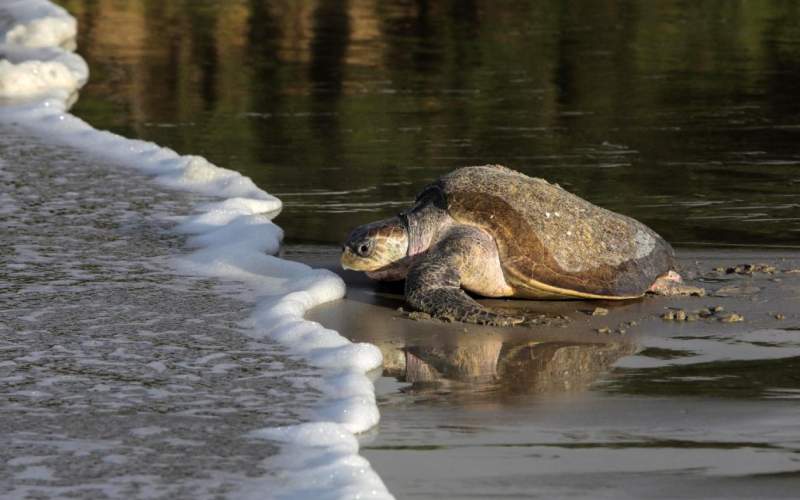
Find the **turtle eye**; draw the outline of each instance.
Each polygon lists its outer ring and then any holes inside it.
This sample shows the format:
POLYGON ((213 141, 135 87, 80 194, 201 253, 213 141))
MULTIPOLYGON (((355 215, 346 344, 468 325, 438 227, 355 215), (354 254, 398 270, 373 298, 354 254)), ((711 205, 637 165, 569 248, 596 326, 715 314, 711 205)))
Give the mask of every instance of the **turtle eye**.
POLYGON ((368 253, 370 249, 370 245, 366 243, 362 243, 358 248, 358 252, 360 256, 366 256, 368 253))

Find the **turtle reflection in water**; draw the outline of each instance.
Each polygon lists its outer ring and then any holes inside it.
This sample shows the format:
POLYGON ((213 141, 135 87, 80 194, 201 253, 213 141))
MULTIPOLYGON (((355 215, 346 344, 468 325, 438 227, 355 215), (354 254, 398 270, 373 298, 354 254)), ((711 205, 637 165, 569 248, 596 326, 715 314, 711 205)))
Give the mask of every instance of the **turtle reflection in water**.
POLYGON ((474 335, 450 338, 455 341, 399 347, 396 343, 382 342, 376 339, 369 340, 377 343, 384 355, 384 374, 412 384, 411 389, 416 392, 465 390, 470 394, 478 387, 489 393, 542 393, 584 391, 605 374, 616 361, 637 351, 637 344, 631 339, 610 339, 594 342, 539 340, 509 341, 496 334, 488 333, 484 335, 474 335))
POLYGON ((504 314, 482 306, 466 294, 465 290, 487 297, 515 297, 531 299, 553 299, 574 298, 620 300, 638 298, 648 292, 667 295, 697 293, 698 289, 685 286, 675 269, 674 252, 670 245, 654 231, 638 221, 596 206, 542 179, 532 178, 498 164, 457 169, 423 189, 410 209, 395 217, 360 226, 351 232, 344 247, 341 261, 343 268, 367 272, 371 278, 382 280, 406 280, 405 297, 409 305, 438 319, 504 326, 522 323, 525 318, 504 314))

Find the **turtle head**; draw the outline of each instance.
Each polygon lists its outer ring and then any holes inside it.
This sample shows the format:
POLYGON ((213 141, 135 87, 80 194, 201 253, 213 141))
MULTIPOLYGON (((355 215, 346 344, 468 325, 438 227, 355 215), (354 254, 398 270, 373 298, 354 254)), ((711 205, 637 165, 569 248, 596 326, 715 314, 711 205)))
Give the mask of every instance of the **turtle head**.
POLYGON ((407 256, 409 243, 408 231, 404 222, 399 216, 359 226, 352 231, 344 244, 341 259, 341 264, 344 269, 370 272, 379 270, 402 260, 407 256))

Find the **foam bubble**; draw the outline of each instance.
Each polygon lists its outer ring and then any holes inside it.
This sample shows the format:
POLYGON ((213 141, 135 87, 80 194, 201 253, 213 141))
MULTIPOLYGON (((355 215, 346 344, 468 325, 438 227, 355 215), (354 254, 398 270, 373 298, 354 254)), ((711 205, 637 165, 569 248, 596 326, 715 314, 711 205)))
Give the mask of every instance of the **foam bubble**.
POLYGON ((79 81, 73 73, 63 64, 56 62, 26 61, 19 64, 13 64, 6 60, 0 60, 0 98, 13 98, 28 97, 41 94, 55 90, 60 90, 70 94, 76 91, 79 87, 79 81))
POLYGON ((65 10, 49 2, 41 0, 6 0, 2 8, 10 13, 17 23, 0 38, 9 44, 35 48, 50 47, 59 47, 74 48, 74 43, 77 33, 77 22, 65 10))
MULTIPOLYGON (((252 433, 256 437, 288 444, 284 449, 293 453, 286 452, 267 460, 266 467, 277 472, 279 483, 277 488, 269 491, 275 498, 294 499, 314 498, 319 499, 341 499, 350 498, 379 499, 392 498, 380 479, 372 470, 368 462, 357 454, 359 446, 354 436, 340 425, 329 423, 309 423, 295 426, 269 429, 252 433)), ((263 491, 255 489, 245 493, 246 498, 263 496, 263 491)))
POLYGON ((74 19, 55 17, 48 17, 34 20, 26 24, 19 24, 7 33, 5 37, 6 43, 38 48, 38 47, 59 46, 63 44, 67 44, 75 38, 76 30, 76 24, 74 19))

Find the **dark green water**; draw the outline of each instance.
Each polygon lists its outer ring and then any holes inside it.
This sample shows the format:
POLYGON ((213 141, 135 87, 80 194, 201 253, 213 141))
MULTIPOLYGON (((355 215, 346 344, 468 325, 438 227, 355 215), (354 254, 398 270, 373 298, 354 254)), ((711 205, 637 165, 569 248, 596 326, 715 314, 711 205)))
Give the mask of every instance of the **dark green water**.
POLYGON ((684 1, 447 1, 443 2, 196 0, 62 0, 79 22, 79 51, 94 72, 73 112, 98 127, 153 141, 245 173, 286 203, 278 222, 292 241, 337 243, 355 224, 393 214, 410 202, 420 186, 455 167, 494 162, 554 181, 598 204, 639 218, 676 243, 796 245, 800 242, 800 5, 794 2, 684 1))

